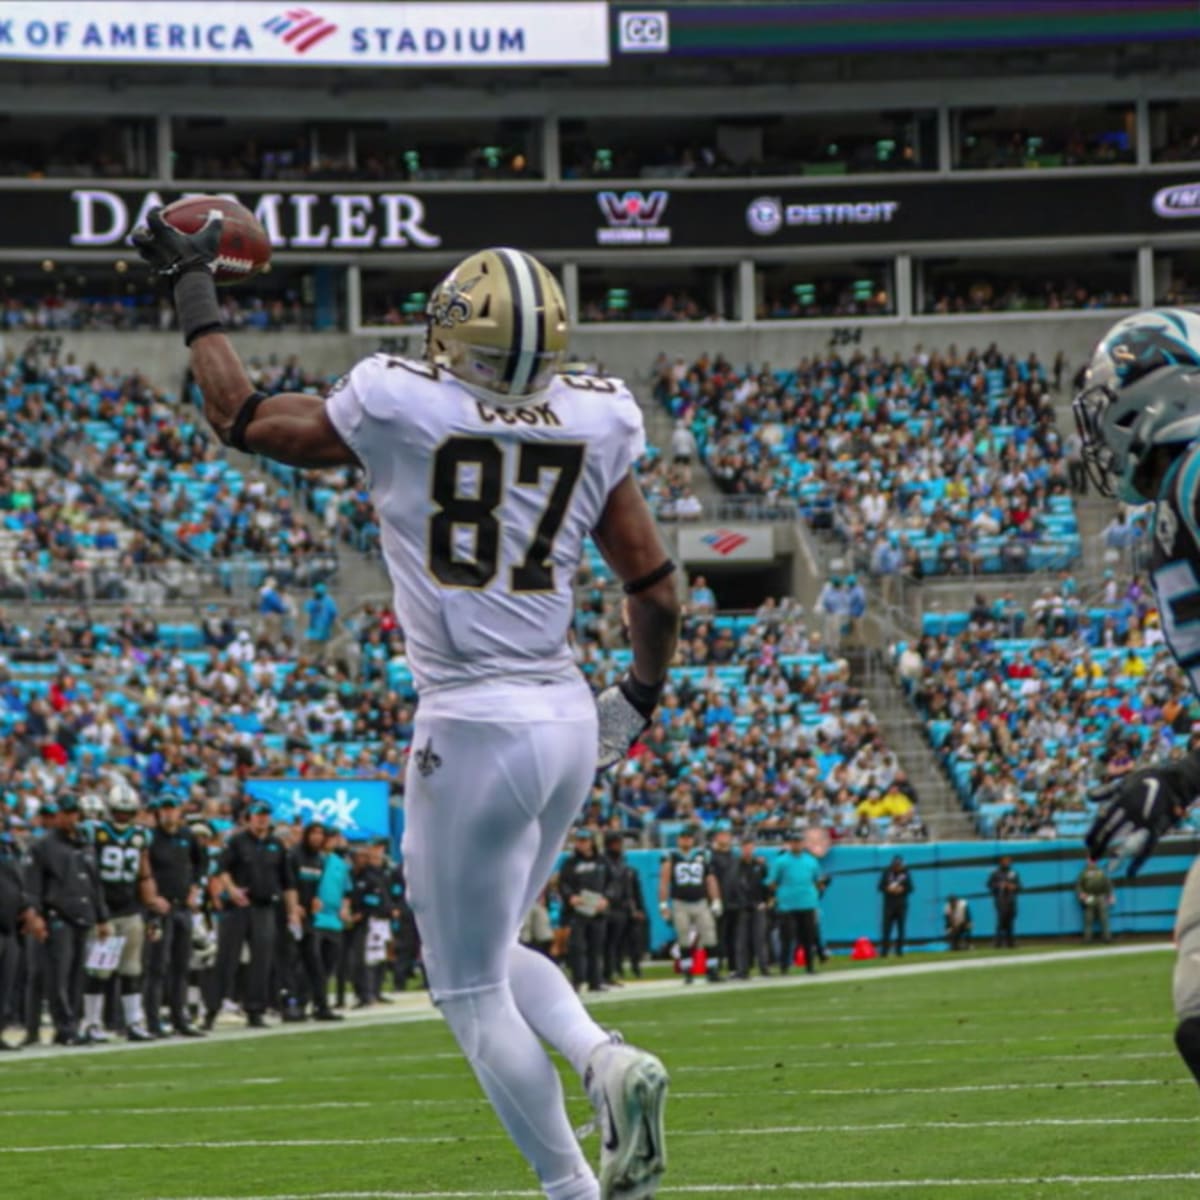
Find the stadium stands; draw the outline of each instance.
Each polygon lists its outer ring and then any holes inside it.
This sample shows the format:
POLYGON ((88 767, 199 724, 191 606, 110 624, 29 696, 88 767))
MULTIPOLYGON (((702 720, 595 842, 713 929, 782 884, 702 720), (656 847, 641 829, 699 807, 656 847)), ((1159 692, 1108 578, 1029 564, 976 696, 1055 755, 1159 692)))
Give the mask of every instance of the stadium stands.
POLYGON ((1033 357, 1019 360, 992 347, 984 351, 918 353, 904 362, 874 354, 803 360, 793 368, 737 369, 725 359, 705 356, 692 364, 662 354, 654 365, 654 395, 675 417, 687 419, 713 478, 726 494, 796 500, 813 525, 834 528, 864 568, 881 538, 902 552, 913 574, 1018 572, 1066 566, 1080 555, 1081 545, 1052 404, 1047 397, 1044 367, 1033 357))
POLYGON ((1082 837, 1094 815, 1086 796, 1100 782, 1187 745, 1192 727, 1190 688, 1163 645, 1156 608, 1144 582, 1136 577, 1123 585, 1110 578, 1102 595, 1089 603, 1075 593, 1069 579, 1045 588, 1027 613, 1013 603, 979 597, 971 611, 927 612, 918 644, 897 643, 893 655, 899 678, 925 725, 926 733, 965 807, 975 814, 982 835, 1082 837))
POLYGON ((66 576, 162 562, 169 556, 198 565, 228 588, 235 583, 255 586, 270 573, 287 582, 312 583, 337 571, 332 541, 314 532, 295 510, 290 491, 236 468, 201 422, 183 419, 169 397, 152 388, 139 376, 114 377, 68 362, 42 361, 32 356, 11 360, 5 373, 8 444, 18 460, 39 469, 33 492, 21 491, 15 478, 9 496, 10 513, 4 521, 8 541, 0 544, 0 566, 14 573, 28 595, 32 589, 83 598, 90 594, 124 595, 119 581, 71 582, 66 576))

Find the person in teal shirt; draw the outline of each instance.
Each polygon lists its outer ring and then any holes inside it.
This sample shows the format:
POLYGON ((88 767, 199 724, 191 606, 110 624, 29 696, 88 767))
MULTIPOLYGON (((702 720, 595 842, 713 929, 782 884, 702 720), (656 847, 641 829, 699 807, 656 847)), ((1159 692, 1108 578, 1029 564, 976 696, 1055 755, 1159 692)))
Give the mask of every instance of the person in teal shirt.
POLYGON ((344 855, 338 851, 344 844, 344 837, 329 827, 322 874, 317 887, 312 926, 322 972, 327 980, 333 977, 344 978, 340 969, 343 961, 345 921, 347 917, 351 882, 350 866, 344 855))
POLYGON ((788 850, 776 856, 770 866, 767 883, 772 888, 779 922, 782 957, 781 970, 785 975, 793 964, 797 944, 804 948, 806 972, 814 974, 817 949, 817 910, 819 899, 820 864, 816 856, 805 848, 803 830, 793 829, 790 834, 788 850))

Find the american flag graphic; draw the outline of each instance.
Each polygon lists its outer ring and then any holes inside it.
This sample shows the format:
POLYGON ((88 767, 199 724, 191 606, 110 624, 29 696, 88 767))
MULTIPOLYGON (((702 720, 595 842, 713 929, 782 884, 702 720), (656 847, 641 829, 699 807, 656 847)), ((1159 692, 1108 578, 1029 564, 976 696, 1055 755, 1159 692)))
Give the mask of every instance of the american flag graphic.
POLYGON ((303 8, 291 8, 265 22, 263 28, 280 37, 300 55, 335 32, 338 26, 310 10, 303 8))
POLYGON ((748 537, 736 531, 725 529, 717 529, 702 536, 701 541, 721 556, 728 556, 748 542, 748 537))

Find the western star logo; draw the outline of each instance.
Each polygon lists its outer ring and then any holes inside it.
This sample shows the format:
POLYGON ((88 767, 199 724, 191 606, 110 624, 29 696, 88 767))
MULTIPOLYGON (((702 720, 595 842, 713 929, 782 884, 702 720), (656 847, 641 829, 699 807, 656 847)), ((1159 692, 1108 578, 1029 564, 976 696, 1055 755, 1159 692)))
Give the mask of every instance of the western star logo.
POLYGON ((263 23, 263 28, 279 37, 298 54, 303 54, 337 31, 338 26, 310 10, 303 8, 291 8, 263 23))
POLYGON ((596 198, 607 225, 597 230, 597 242, 602 245, 642 245, 646 244, 665 245, 671 242, 671 229, 660 225, 669 201, 669 193, 661 190, 645 193, 631 190, 620 194, 610 191, 600 192, 596 198))
POLYGON ((748 537, 736 531, 725 529, 717 529, 702 536, 701 541, 715 552, 724 557, 733 553, 749 541, 748 537))

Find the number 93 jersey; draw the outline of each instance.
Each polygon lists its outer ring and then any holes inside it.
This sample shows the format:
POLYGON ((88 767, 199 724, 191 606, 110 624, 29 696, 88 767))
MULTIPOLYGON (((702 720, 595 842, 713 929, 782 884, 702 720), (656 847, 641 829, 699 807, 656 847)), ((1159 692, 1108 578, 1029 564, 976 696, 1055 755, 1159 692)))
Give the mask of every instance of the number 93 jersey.
POLYGON ((326 403, 330 421, 364 466, 380 525, 382 546, 417 691, 424 692, 492 677, 574 678, 577 674, 567 640, 573 608, 572 586, 587 534, 597 525, 608 496, 646 449, 640 409, 623 382, 599 377, 560 376, 521 407, 490 407, 433 364, 378 354, 364 360, 333 386, 326 403))

